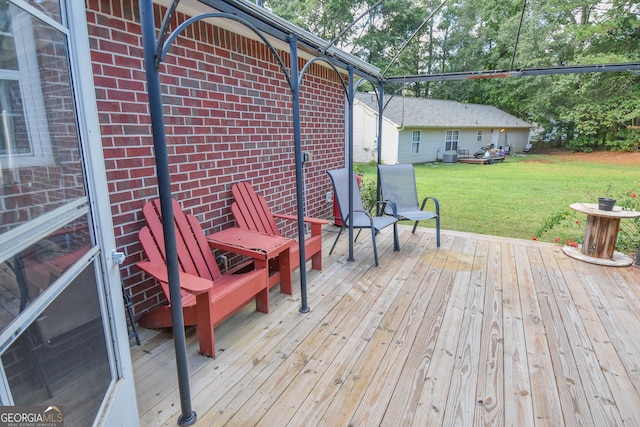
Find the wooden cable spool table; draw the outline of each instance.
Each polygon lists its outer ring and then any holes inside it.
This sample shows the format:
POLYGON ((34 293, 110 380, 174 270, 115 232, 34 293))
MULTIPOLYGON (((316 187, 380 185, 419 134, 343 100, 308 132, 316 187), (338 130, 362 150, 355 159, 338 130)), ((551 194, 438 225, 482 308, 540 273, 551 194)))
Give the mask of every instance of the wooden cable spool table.
POLYGON ((626 218, 633 218, 640 217, 640 212, 629 210, 623 210, 623 208, 615 205, 612 211, 607 211, 599 209, 598 204, 582 203, 574 203, 569 207, 578 212, 587 214, 583 243, 580 247, 565 246, 562 251, 569 256, 580 260, 600 265, 611 266, 627 266, 632 264, 633 260, 627 255, 615 251, 615 245, 619 228, 620 220, 626 218))

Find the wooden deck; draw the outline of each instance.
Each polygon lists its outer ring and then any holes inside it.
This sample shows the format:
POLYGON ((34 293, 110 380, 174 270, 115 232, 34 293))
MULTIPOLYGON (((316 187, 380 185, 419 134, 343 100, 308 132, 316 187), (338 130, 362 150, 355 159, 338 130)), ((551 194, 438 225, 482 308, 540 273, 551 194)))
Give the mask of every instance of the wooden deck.
MULTIPOLYGON (((490 164, 489 159, 483 158, 465 157, 467 158, 459 158, 456 160, 460 163, 477 164, 490 164)), ((505 156, 501 156, 497 157, 494 157, 493 160, 494 163, 498 162, 502 162, 505 160, 505 156)))
MULTIPOLYGON (((272 289, 270 314, 266 315, 247 308, 216 329, 217 359, 198 356, 194 331, 188 328, 187 337, 192 407, 199 417, 196 425, 265 426, 371 426, 375 425, 454 426, 486 425, 525 426, 541 425, 640 426, 640 269, 596 266, 565 256, 560 245, 443 231, 441 248, 436 251, 434 230, 420 228, 413 236, 407 226, 400 227, 401 252, 392 253, 391 229, 379 234, 380 267, 374 267, 370 237, 363 234, 355 246, 355 262, 347 262, 347 238, 343 236, 333 256, 327 254, 338 229, 331 225, 325 228, 324 271, 308 271, 309 314, 299 314, 299 290, 295 286, 293 299, 272 289)), ((131 346, 141 426, 176 425, 180 410, 173 344, 169 331, 142 330, 143 346, 131 346)))

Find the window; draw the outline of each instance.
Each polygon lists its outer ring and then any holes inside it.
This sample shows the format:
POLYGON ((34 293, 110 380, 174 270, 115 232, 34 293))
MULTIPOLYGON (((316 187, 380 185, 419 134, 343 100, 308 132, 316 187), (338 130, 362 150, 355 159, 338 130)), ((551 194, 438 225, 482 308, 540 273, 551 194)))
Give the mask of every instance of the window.
POLYGON ((29 153, 30 149, 26 132, 26 124, 24 115, 18 58, 9 12, 8 4, 4 3, 0 20, 0 42, 3 47, 3 54, 0 58, 0 109, 1 113, 0 130, 0 155, 5 155, 13 153, 29 153))
POLYGON ((448 130, 447 132, 446 130, 445 147, 445 151, 454 150, 452 151, 457 151, 458 147, 459 135, 459 131, 455 130, 448 130))
POLYGON ((420 147, 421 131, 413 131, 412 133, 411 154, 418 154, 420 149, 420 147))
POLYGON ((73 90, 66 47, 68 37, 57 28, 8 2, 0 2, 0 46, 6 49, 0 58, 0 234, 8 231, 73 201, 86 197, 73 90))
POLYGON ((482 142, 483 138, 483 132, 482 130, 478 130, 477 132, 477 136, 476 138, 477 142, 482 142))
POLYGON ((34 119, 42 116, 61 106, 55 104, 45 106, 41 83, 40 73, 51 71, 47 61, 54 55, 40 41, 49 37, 41 22, 31 19, 28 14, 17 9, 8 6, 12 3, 4 2, 0 4, 0 42, 4 50, 0 63, 0 167, 11 170, 22 167, 37 167, 51 164, 53 155, 48 126, 41 120, 34 119))
POLYGON ((7 156, 13 155, 30 154, 32 152, 25 119, 19 79, 9 78, 4 78, 7 73, 0 73, 0 106, 1 115, 0 128, 0 155, 7 156))

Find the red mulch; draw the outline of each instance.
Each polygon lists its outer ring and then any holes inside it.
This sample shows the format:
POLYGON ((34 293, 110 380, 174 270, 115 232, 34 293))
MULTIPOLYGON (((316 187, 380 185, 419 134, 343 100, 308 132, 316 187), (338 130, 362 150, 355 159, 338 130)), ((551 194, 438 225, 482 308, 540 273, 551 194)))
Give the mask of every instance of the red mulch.
POLYGON ((640 152, 631 153, 627 152, 605 152, 579 153, 581 152, 573 153, 568 151, 558 150, 545 150, 543 151, 534 151, 533 154, 544 154, 568 160, 591 162, 596 162, 609 164, 632 165, 640 166, 640 152))

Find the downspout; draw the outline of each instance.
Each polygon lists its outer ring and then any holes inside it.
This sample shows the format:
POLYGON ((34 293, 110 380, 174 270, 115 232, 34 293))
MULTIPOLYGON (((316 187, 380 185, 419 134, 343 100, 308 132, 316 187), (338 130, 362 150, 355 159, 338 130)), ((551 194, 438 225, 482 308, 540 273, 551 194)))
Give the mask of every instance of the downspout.
POLYGON ((298 74, 297 37, 294 33, 289 36, 291 62, 290 66, 291 70, 291 83, 292 99, 295 161, 296 185, 297 212, 298 220, 299 254, 300 265, 299 269, 301 294, 301 306, 299 310, 302 313, 308 313, 310 309, 307 302, 306 275, 305 234, 304 211, 304 202, 302 161, 301 138, 300 109, 300 82, 298 74))
MULTIPOLYGON (((189 379, 181 298, 179 274, 173 211, 172 206, 171 188, 162 103, 159 69, 156 65, 157 57, 153 8, 152 0, 140 0, 141 23, 146 75, 148 88, 148 96, 155 153, 158 187, 163 225, 172 322, 181 408, 181 414, 178 419, 178 425, 185 426, 194 424, 198 415, 192 410, 189 383, 189 379)), ((176 0, 173 5, 177 4, 176 0)))

